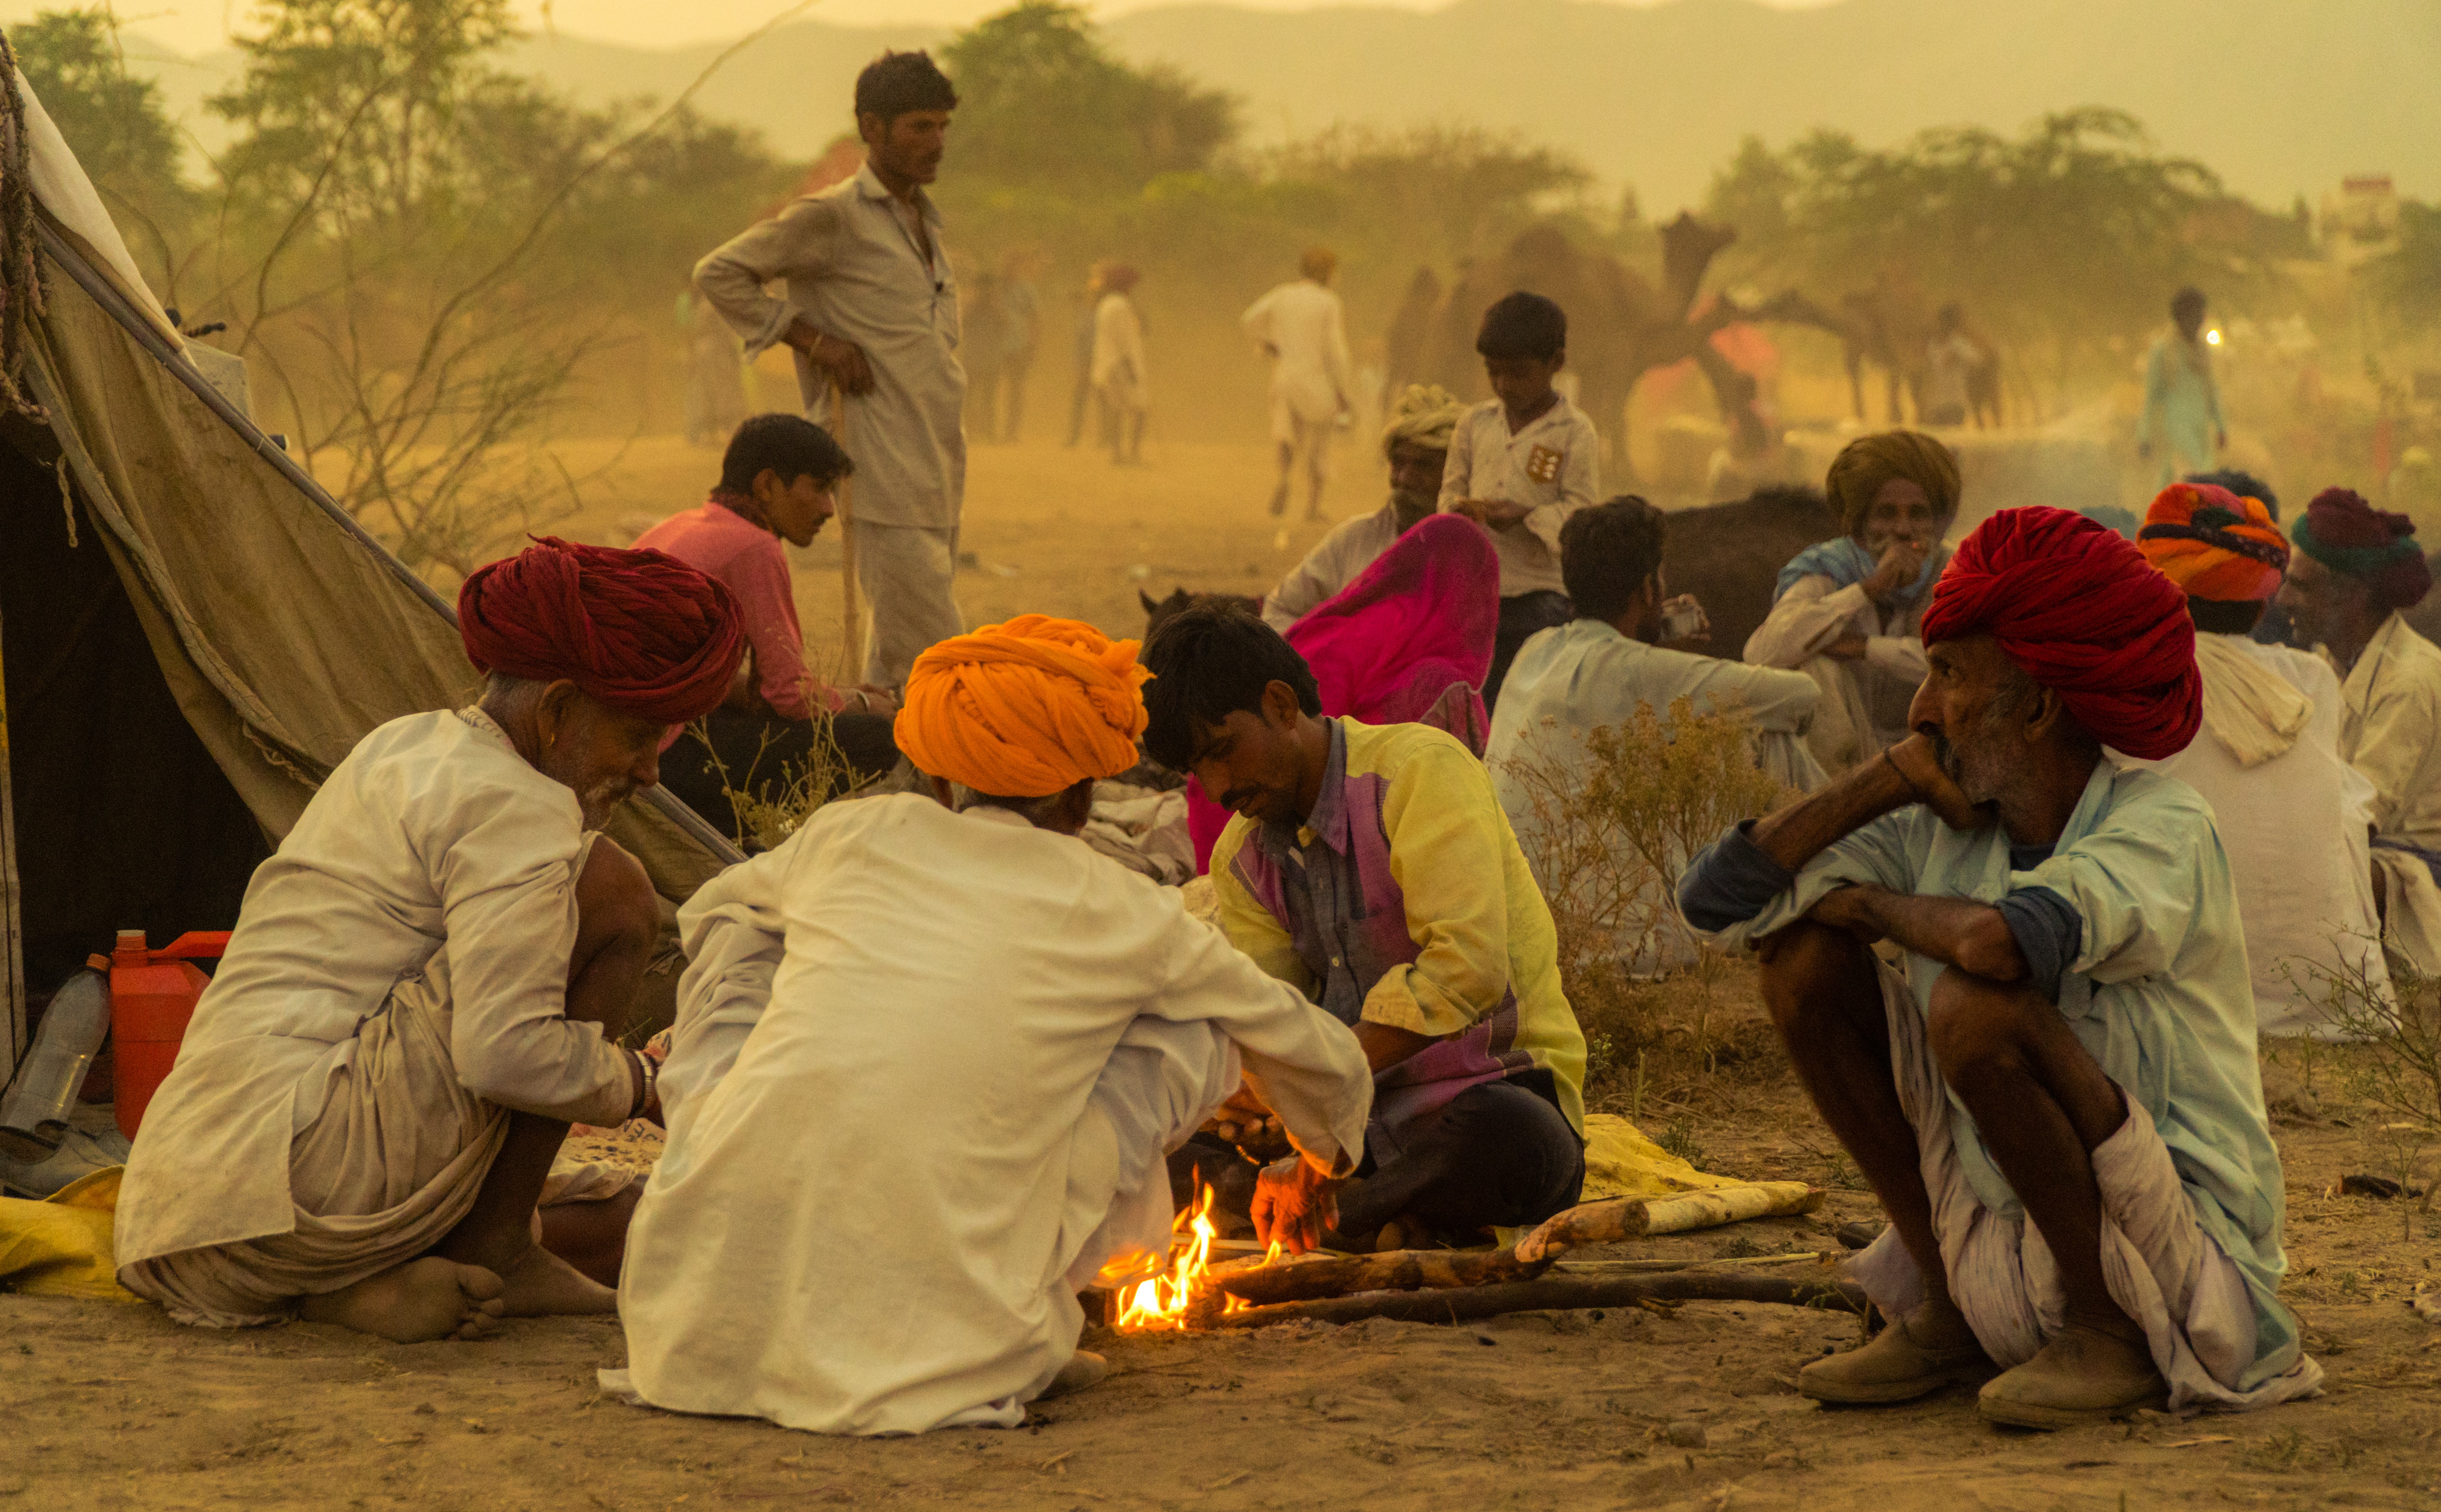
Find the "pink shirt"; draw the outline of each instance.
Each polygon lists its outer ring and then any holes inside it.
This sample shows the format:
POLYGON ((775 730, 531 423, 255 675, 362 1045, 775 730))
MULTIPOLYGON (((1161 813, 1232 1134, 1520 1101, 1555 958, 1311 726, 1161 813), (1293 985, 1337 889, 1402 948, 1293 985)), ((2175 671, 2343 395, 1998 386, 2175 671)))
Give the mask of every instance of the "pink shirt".
POLYGON ((778 536, 714 500, 663 520, 633 542, 636 547, 657 549, 722 583, 737 600, 753 652, 762 698, 778 713, 791 719, 810 718, 814 700, 832 712, 844 705, 841 694, 811 675, 805 667, 801 627, 794 603, 790 565, 778 536))

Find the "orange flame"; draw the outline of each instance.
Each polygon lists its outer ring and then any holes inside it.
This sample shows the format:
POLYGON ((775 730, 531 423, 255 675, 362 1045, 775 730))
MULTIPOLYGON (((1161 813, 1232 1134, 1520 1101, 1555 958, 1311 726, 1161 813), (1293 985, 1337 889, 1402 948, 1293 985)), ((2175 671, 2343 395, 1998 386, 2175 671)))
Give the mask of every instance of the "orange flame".
POLYGON ((1167 1271, 1135 1285, 1130 1290, 1115 1326, 1123 1330, 1184 1329, 1188 1306, 1208 1285, 1211 1246, 1218 1233, 1209 1215, 1216 1193, 1205 1183, 1196 1202, 1180 1212, 1173 1221, 1172 1260, 1167 1271))

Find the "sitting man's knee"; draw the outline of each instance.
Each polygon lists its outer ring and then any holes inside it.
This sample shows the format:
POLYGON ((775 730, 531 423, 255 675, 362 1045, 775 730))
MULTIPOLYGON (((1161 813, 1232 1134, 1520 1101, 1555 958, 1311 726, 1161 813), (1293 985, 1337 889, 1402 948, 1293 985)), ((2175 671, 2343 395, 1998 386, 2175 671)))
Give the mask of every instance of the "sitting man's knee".
POLYGON ((1785 1031, 1800 1018, 1809 1003, 1818 1000, 1825 992, 1861 978, 1871 980, 1872 964, 1869 952, 1851 932, 1807 920, 1799 920, 1758 942, 1761 995, 1774 1021, 1785 1031))
POLYGON ((643 864, 605 836, 594 842, 576 885, 581 938, 599 949, 615 944, 648 949, 661 931, 660 902, 643 864))
POLYGON ((1936 979, 1926 1017, 1926 1046, 1945 1079, 1955 1088, 1995 1071, 2016 1069, 2027 1063, 2023 1048, 2024 1016, 2030 1003, 2040 1004, 2039 996, 2024 986, 1997 983, 1951 967, 1936 979))

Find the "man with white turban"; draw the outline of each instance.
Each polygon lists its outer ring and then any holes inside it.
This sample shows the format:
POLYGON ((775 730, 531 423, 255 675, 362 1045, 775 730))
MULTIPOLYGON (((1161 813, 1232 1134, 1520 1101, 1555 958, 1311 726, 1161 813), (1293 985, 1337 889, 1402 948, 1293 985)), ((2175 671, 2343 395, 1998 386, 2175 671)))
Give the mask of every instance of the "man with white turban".
POLYGON ((1084 1318, 1076 1292, 1166 1257, 1173 1215, 1165 1158, 1247 1079, 1266 1089, 1292 1140, 1320 1173, 1345 1173, 1359 1154, 1371 1086, 1355 1036, 1185 913, 1178 891, 1160 887, 1076 841, 1095 781, 1131 767, 1146 719, 1134 646, 1073 621, 1028 616, 937 644, 915 660, 895 738, 932 790, 828 805, 786 843, 708 883, 678 916, 691 962, 660 1089, 670 1140, 632 1222, 620 1299, 631 1365, 604 1385, 672 1411, 760 1417, 814 1432, 877 1434, 1022 1423, 1029 1400, 1097 1379, 1101 1361, 1075 1350, 1084 1318))
POLYGON ((1264 600, 1261 611, 1266 621, 1283 633, 1300 618, 1347 586, 1397 540, 1436 510, 1454 429, 1467 407, 1438 386, 1409 386, 1396 403, 1381 440, 1390 473, 1391 496, 1381 509, 1340 524, 1328 533, 1264 600))

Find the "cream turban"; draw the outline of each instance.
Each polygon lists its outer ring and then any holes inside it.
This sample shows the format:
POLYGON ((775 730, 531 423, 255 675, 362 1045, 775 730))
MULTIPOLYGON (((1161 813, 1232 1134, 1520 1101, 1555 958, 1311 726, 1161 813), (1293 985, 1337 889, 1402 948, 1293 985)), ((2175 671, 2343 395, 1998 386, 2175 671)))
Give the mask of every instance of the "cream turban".
POLYGON ((1430 449, 1448 450, 1455 428, 1468 407, 1439 386, 1410 385, 1395 403, 1382 438, 1385 455, 1393 444, 1404 441, 1430 449))

